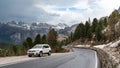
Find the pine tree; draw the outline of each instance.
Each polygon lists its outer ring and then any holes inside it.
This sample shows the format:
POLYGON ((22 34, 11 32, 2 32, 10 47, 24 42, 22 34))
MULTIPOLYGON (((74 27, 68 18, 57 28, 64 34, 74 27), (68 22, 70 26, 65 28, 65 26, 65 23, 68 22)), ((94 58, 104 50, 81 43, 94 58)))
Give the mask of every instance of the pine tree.
POLYGON ((90 38, 91 34, 90 36, 91 32, 91 27, 89 22, 87 21, 86 20, 85 27, 85 36, 86 38, 90 38))
POLYGON ((99 22, 97 26, 100 25, 102 31, 105 27, 105 25, 104 20, 100 19, 102 20, 99 20, 99 22))
POLYGON ((42 38, 41 43, 42 41, 42 45, 43 44, 47 43, 46 35, 43 35, 42 38))
POLYGON ((33 47, 33 43, 31 38, 29 36, 26 40, 27 45, 29 48, 29 49, 33 47))
POLYGON ((101 25, 98 25, 95 30, 95 35, 97 40, 100 41, 102 38, 102 31, 101 33, 102 30, 101 25))
POLYGON ((52 48, 56 48, 55 47, 57 44, 57 32, 53 29, 51 29, 48 33, 47 42, 52 48))
POLYGON ((90 41, 92 38, 92 31, 90 27, 87 32, 87 37, 90 41))
POLYGON ((83 23, 80 23, 75 30, 73 39, 76 40, 82 38, 86 37, 85 36, 85 27, 83 23))
POLYGON ((80 33, 80 38, 84 38, 85 36, 85 27, 83 23, 82 22, 79 26, 80 28, 80 32, 79 35, 80 33))
POLYGON ((105 18, 104 21, 104 26, 107 27, 108 23, 107 25, 108 21, 107 23, 107 18, 105 18))
POLYGON ((74 42, 77 38, 78 40, 80 37, 79 33, 81 32, 79 32, 80 28, 79 25, 78 25, 75 30, 73 38, 74 42))
POLYGON ((41 44, 41 35, 39 34, 35 37, 34 44, 34 45, 39 44, 41 44))
POLYGON ((69 38, 71 43, 72 41, 73 43, 73 35, 72 31, 69 38))
POLYGON ((21 54, 26 54, 26 53, 29 48, 29 46, 28 46, 26 41, 25 40, 22 44, 21 50, 24 52, 21 54))
POLYGON ((92 32, 94 33, 96 28, 98 24, 98 22, 97 18, 94 18, 92 24, 92 32))

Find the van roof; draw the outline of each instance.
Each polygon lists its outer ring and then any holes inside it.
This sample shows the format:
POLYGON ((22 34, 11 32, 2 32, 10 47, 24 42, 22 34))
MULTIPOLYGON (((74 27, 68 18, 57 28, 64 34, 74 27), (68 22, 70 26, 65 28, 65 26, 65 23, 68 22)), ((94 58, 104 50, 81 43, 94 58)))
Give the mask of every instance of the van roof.
POLYGON ((37 44, 34 46, 40 46, 47 45, 49 44, 37 44))

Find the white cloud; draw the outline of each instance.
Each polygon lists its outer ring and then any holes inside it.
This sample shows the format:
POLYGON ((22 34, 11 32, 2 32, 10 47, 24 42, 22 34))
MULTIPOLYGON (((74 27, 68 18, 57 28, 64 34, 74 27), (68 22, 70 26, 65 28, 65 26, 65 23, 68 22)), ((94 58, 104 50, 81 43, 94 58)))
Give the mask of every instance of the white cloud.
POLYGON ((101 1, 96 1, 96 4, 99 4, 97 5, 101 8, 102 12, 101 10, 102 15, 105 14, 103 15, 108 15, 114 10, 119 8, 120 4, 120 0, 99 0, 101 1))
POLYGON ((82 17, 84 16, 80 13, 77 13, 68 11, 66 12, 60 12, 60 16, 59 17, 55 17, 54 19, 49 22, 53 24, 57 23, 55 24, 60 23, 65 23, 71 25, 72 25, 76 23, 80 23, 82 21, 80 19, 84 18, 82 17), (73 21, 75 22, 72 22, 73 21))
MULTIPOLYGON (((76 0, 77 1, 73 0, 66 0, 68 1, 60 0, 56 0, 56 1, 52 3, 48 3, 47 1, 47 5, 45 8, 44 6, 40 8, 43 8, 46 12, 51 13, 55 13, 61 15, 58 17, 56 17, 52 20, 49 22, 55 23, 53 22, 61 23, 59 22, 71 24, 70 22, 75 21, 77 21, 73 23, 79 23, 79 22, 88 20, 89 17, 92 19, 96 17, 97 18, 99 18, 103 16, 108 16, 114 9, 118 9, 120 2, 120 0, 119 1, 117 0, 78 0, 80 1, 76 0), (57 11, 53 9, 58 8, 63 8, 63 7, 67 9, 69 10, 63 11, 57 11), (72 7, 76 9, 78 9, 78 11, 71 11, 67 8, 71 8, 72 7), (75 1, 72 3, 70 2, 75 1)), ((46 5, 45 3, 44 5, 46 5)), ((39 6, 41 6, 40 4, 39 6)))
POLYGON ((35 3, 38 4, 46 6, 46 5, 50 5, 60 7, 69 7, 77 3, 78 2, 80 1, 78 0, 51 0, 53 1, 49 0, 34 0, 35 3))
POLYGON ((88 1, 89 0, 82 0, 80 1, 73 6, 76 7, 74 8, 85 9, 89 8, 88 1))
MULTIPOLYGON (((0 3, 0 10, 3 10, 1 11, 0 11, 1 19, 0 17, 1 21, 3 19, 2 16, 11 17, 11 15, 12 15, 16 16, 11 18, 13 19, 17 17, 18 17, 17 20, 18 18, 23 16, 24 17, 19 19, 25 21, 33 21, 31 20, 35 21, 40 22, 38 21, 47 22, 53 24, 62 23, 66 23, 70 25, 72 24, 79 23, 82 21, 84 21, 88 20, 89 16, 92 19, 96 17, 97 18, 99 18, 103 16, 108 16, 114 9, 118 9, 118 8, 120 5, 120 0, 29 0, 23 1, 25 0, 20 0, 20 2, 19 2, 16 0, 12 0, 12 3, 11 1, 7 2, 5 0, 1 0, 0 3), (2 6, 4 5, 5 7, 1 7, 2 4, 2 6), (7 8, 5 9, 2 8, 7 8), (21 5, 22 3, 22 7, 21 5), (17 9, 14 9, 15 8, 17 9), (10 11, 7 11, 8 10, 10 11)), ((6 19, 7 21, 7 18, 3 18, 6 19)))

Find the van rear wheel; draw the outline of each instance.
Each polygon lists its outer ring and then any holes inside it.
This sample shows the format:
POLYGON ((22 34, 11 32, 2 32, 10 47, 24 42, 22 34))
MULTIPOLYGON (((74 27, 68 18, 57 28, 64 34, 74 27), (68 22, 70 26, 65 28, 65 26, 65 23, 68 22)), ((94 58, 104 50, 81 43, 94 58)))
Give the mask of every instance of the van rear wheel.
POLYGON ((48 54, 49 57, 51 55, 51 51, 49 51, 48 54))

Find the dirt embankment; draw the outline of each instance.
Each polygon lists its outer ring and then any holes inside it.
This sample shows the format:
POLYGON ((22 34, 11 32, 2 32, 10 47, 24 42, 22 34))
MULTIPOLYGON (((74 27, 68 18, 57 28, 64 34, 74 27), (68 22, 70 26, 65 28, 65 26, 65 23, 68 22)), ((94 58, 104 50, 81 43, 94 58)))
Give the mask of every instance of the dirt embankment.
POLYGON ((111 58, 111 59, 113 62, 114 67, 116 68, 120 68, 120 45, 117 47, 104 47, 103 50, 107 53, 108 53, 111 58))
POLYGON ((101 66, 103 68, 115 68, 115 67, 112 60, 111 61, 111 57, 108 55, 110 54, 108 54, 104 51, 100 49, 96 48, 89 48, 96 51, 100 60, 101 66))

